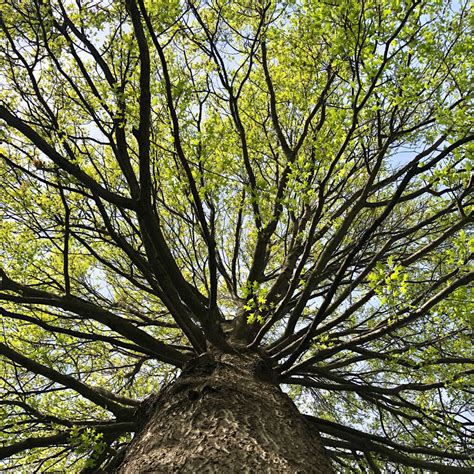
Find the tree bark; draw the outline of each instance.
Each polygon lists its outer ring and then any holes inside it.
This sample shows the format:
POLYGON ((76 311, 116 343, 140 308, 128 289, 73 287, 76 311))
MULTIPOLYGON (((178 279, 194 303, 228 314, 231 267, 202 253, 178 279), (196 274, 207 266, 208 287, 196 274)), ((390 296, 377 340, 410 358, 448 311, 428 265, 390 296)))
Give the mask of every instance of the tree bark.
POLYGON ((137 421, 141 428, 126 451, 120 466, 112 471, 124 474, 151 472, 164 473, 178 472, 183 473, 306 473, 325 474, 333 472, 320 441, 319 436, 303 417, 289 397, 280 390, 272 370, 258 354, 207 353, 190 362, 176 381, 162 390, 158 396, 150 397, 137 413, 137 421))

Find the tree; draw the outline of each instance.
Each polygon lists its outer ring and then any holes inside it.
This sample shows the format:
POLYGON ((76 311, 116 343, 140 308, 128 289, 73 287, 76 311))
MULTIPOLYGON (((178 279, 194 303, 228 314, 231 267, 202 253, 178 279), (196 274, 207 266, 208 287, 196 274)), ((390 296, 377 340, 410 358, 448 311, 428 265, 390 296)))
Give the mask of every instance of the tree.
POLYGON ((469 318, 474 312, 471 286, 473 279, 472 106, 472 16, 467 3, 432 0, 252 1, 107 0, 4 0, 0 15, 0 201, 1 427, 0 468, 16 472, 175 472, 239 472, 244 468, 259 472, 415 472, 469 472, 473 416, 469 409, 473 373, 469 318))

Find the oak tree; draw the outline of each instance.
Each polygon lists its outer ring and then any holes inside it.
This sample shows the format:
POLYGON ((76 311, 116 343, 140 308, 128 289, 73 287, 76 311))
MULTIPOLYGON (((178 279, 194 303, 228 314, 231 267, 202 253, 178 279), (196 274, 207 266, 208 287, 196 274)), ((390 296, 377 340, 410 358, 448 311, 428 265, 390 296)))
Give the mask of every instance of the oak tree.
POLYGON ((473 220, 472 15, 467 1, 427 0, 74 0, 2 0, 0 12, 0 407, 2 472, 375 472, 470 472, 469 455, 472 450, 472 358, 469 320, 474 312, 472 293, 473 220))

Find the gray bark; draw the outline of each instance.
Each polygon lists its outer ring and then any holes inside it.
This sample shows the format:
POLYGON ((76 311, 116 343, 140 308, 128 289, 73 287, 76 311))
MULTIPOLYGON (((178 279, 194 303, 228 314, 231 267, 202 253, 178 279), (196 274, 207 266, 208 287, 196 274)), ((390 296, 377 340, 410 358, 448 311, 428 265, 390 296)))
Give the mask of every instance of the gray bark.
POLYGON ((303 473, 325 474, 333 472, 320 442, 319 435, 305 420, 289 397, 281 391, 270 368, 258 354, 215 354, 207 353, 188 364, 176 382, 168 386, 157 396, 148 400, 137 415, 142 427, 128 448, 119 467, 113 471, 121 474, 150 473, 303 473))

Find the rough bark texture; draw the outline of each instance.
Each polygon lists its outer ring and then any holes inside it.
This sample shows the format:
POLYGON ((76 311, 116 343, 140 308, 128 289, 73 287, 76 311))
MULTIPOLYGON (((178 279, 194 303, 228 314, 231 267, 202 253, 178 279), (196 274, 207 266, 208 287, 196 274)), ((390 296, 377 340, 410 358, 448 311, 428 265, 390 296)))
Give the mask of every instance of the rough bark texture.
POLYGON ((127 450, 121 464, 114 472, 125 474, 148 472, 169 473, 175 472, 186 473, 332 473, 331 468, 320 442, 318 434, 306 422, 289 397, 280 390, 273 377, 272 371, 258 355, 206 354, 188 364, 179 379, 145 404, 137 416, 144 421, 141 429, 127 450))

